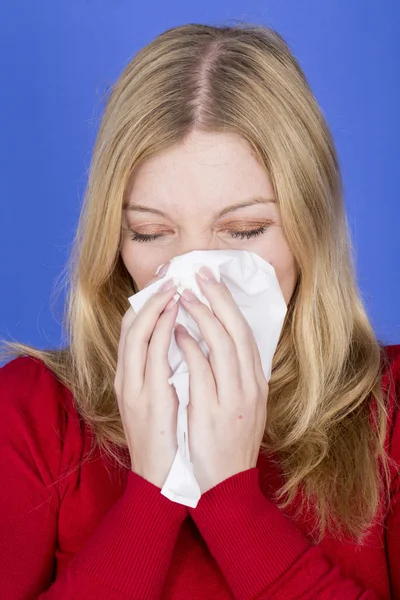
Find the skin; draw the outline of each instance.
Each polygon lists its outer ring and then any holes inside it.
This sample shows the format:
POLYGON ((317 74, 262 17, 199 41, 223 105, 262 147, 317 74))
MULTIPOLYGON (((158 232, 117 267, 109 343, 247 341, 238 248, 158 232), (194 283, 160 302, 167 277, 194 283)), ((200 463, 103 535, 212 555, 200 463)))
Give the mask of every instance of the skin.
MULTIPOLYGON (((177 398, 171 401, 171 387, 166 383, 169 375, 167 355, 172 330, 188 365, 190 377, 190 397, 188 412, 190 456, 202 494, 229 477, 255 466, 265 425, 269 387, 262 370, 258 349, 251 330, 223 281, 204 281, 198 276, 199 286, 211 305, 212 311, 187 290, 177 297, 196 322, 211 354, 206 358, 195 339, 180 325, 174 327, 178 307, 173 297, 176 288, 155 294, 137 315, 131 307, 123 318, 116 383, 116 390, 132 456, 137 456, 133 469, 161 488, 174 457, 177 398), (140 444, 137 440, 144 430, 147 436, 140 444), (129 410, 135 415, 135 420, 128 419, 129 410), (150 385, 162 386, 151 392, 150 385)), ((274 199, 270 180, 246 141, 233 134, 207 134, 195 132, 184 143, 144 163, 138 170, 128 192, 123 217, 122 259, 139 290, 153 281, 157 267, 177 255, 196 250, 223 249, 245 249, 257 253, 274 267, 286 304, 290 301, 297 279, 296 263, 283 234, 278 207, 275 202, 253 202, 251 198, 274 199), (231 235, 259 229, 263 226, 265 231, 254 237, 240 239, 231 235), (138 235, 163 235, 152 241, 131 240, 138 235), (217 216, 226 207, 243 203, 253 203, 217 216), (163 215, 153 213, 150 209, 163 211, 163 215)))
POLYGON ((136 173, 127 195, 128 203, 159 209, 165 213, 165 217, 147 212, 123 210, 123 239, 121 253, 124 264, 140 290, 150 281, 159 265, 168 261, 175 256, 195 250, 228 249, 243 249, 253 251, 269 262, 275 269, 280 286, 287 304, 291 298, 297 278, 296 264, 282 230, 277 203, 255 204, 231 212, 218 219, 217 214, 230 205, 237 204, 257 196, 274 199, 274 192, 268 176, 245 139, 233 134, 195 132, 185 143, 143 163, 136 173), (265 233, 249 239, 232 238, 232 233, 254 230, 263 225, 267 226, 265 233), (132 231, 142 234, 164 234, 162 238, 149 242, 142 243, 131 239, 132 231))

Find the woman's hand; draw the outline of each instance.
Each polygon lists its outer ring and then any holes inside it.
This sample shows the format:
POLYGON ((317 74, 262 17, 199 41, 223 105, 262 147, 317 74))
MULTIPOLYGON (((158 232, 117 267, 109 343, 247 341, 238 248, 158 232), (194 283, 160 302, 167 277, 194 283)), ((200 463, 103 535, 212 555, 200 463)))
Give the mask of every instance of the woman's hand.
MULTIPOLYGON (((266 420, 266 407, 269 387, 264 375, 257 345, 251 329, 223 281, 204 282, 198 277, 199 286, 212 307, 212 311, 192 294, 192 300, 188 301, 181 296, 180 301, 196 323, 210 351, 208 360, 204 355, 197 341, 179 324, 175 329, 175 338, 184 355, 190 373, 190 399, 188 407, 190 457, 193 464, 195 476, 203 493, 229 477, 256 465, 266 420)), ((207 268, 206 273, 213 275, 207 268)))
MULTIPOLYGON (((138 313, 130 307, 122 319, 117 366, 114 386, 131 459, 132 470, 162 489, 172 464, 177 450, 176 428, 178 401, 174 387, 167 382, 172 373, 168 360, 168 351, 174 324, 178 311, 177 303, 173 297, 176 292, 176 286, 166 291, 159 291, 149 298, 138 313)), ((151 284, 164 274, 166 266, 147 285, 151 284)))

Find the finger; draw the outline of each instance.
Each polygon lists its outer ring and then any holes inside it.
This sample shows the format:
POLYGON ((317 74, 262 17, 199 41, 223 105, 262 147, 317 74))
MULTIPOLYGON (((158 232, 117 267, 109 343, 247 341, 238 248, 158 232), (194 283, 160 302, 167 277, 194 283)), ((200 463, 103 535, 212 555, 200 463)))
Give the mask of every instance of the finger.
POLYGON ((123 372, 123 355, 127 330, 128 330, 136 318, 136 314, 131 305, 124 315, 122 319, 121 326, 121 330, 118 347, 116 372, 114 382, 114 387, 118 397, 120 395, 122 390, 123 372))
MULTIPOLYGON (((225 392, 229 398, 233 390, 237 391, 239 385, 241 387, 240 369, 237 353, 232 339, 220 321, 204 303, 199 301, 189 301, 185 300, 184 296, 181 296, 181 303, 196 323, 204 340, 209 348, 209 359, 217 382, 219 393, 225 392)), ((181 292, 186 295, 186 291, 181 292)))
MULTIPOLYGON (((159 383, 160 391, 163 390, 159 395, 156 390, 154 401, 156 405, 161 406, 163 399, 166 398, 165 389, 165 385, 169 386, 168 380, 172 373, 168 358, 168 353, 170 345, 172 333, 178 312, 178 305, 176 299, 172 298, 165 309, 160 316, 155 327, 148 347, 147 360, 145 370, 145 381, 150 380, 156 389, 159 383)), ((172 394, 175 389, 171 386, 172 394)))
POLYGON ((133 323, 129 328, 126 335, 123 357, 123 371, 135 369, 135 390, 140 391, 143 385, 148 348, 149 343, 158 319, 168 303, 176 292, 177 285, 166 291, 159 290, 149 298, 146 301, 137 314, 133 323))
MULTIPOLYGON (((121 324, 121 331, 118 348, 117 359, 117 367, 114 381, 114 385, 117 395, 120 395, 123 376, 123 361, 122 359, 124 350, 126 334, 136 317, 136 313, 131 306, 123 317, 121 324)), ((159 267, 154 276, 146 285, 145 288, 166 275, 170 264, 170 260, 159 267)))
POLYGON ((194 409, 198 408, 214 398, 218 396, 217 382, 215 378, 210 364, 200 347, 198 343, 189 333, 183 325, 177 325, 174 331, 176 341, 179 346, 189 369, 189 387, 190 403, 194 409))
POLYGON ((260 388, 266 397, 268 396, 268 392, 269 388, 268 383, 265 376, 260 354, 258 346, 253 335, 252 340, 252 344, 254 356, 254 363, 255 369, 256 379, 260 388))
POLYGON ((203 293, 207 299, 214 314, 221 323, 232 340, 235 347, 240 368, 241 381, 243 386, 254 378, 256 373, 255 358, 253 343, 254 339, 253 333, 248 323, 243 314, 237 305, 229 289, 221 278, 220 282, 216 281, 206 283, 197 275, 197 280, 203 293))

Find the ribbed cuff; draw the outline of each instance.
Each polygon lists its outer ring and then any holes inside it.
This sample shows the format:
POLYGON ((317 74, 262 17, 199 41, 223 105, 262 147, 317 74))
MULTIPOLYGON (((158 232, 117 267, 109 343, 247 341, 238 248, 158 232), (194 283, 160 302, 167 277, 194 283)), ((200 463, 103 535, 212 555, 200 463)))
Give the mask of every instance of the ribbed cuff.
POLYGON ((112 507, 89 541, 83 552, 79 554, 79 564, 89 576, 117 591, 139 599, 157 598, 161 592, 166 577, 181 524, 188 514, 185 506, 172 502, 160 493, 160 489, 131 470, 128 474, 125 492, 112 507))
POLYGON ((296 527, 280 510, 274 503, 264 496, 259 486, 259 469, 255 467, 228 478, 202 495, 196 508, 188 508, 189 512, 225 577, 236 599, 244 600, 255 597, 276 581, 311 545, 296 527))

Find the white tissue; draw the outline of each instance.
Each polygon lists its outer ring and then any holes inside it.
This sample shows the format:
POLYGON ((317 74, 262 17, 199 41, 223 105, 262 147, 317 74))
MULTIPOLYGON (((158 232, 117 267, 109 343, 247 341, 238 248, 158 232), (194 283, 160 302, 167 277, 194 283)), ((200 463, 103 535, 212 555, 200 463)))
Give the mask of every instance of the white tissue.
MULTIPOLYGON (((204 265, 210 267, 218 281, 222 278, 229 289, 235 301, 251 328, 258 347, 265 377, 268 382, 271 376, 272 361, 280 336, 287 310, 286 304, 273 266, 255 253, 243 250, 211 250, 207 251, 194 251, 172 258, 167 272, 164 277, 130 297, 129 302, 137 313, 148 298, 154 294, 166 279, 176 278, 180 286, 178 292, 185 288, 191 289, 210 309, 209 303, 198 286, 195 274, 197 269, 204 265)), ((177 436, 178 448, 175 458, 161 492, 165 496, 178 503, 195 508, 201 496, 201 492, 193 471, 193 466, 190 460, 188 433, 187 406, 189 401, 189 370, 173 334, 168 353, 168 358, 173 374, 168 381, 175 386, 179 402, 177 422, 177 436)), ((179 302, 179 307, 176 322, 184 325, 189 332, 198 342, 206 357, 210 353, 195 322, 179 302)), ((160 264, 156 273, 162 268, 160 264)))

